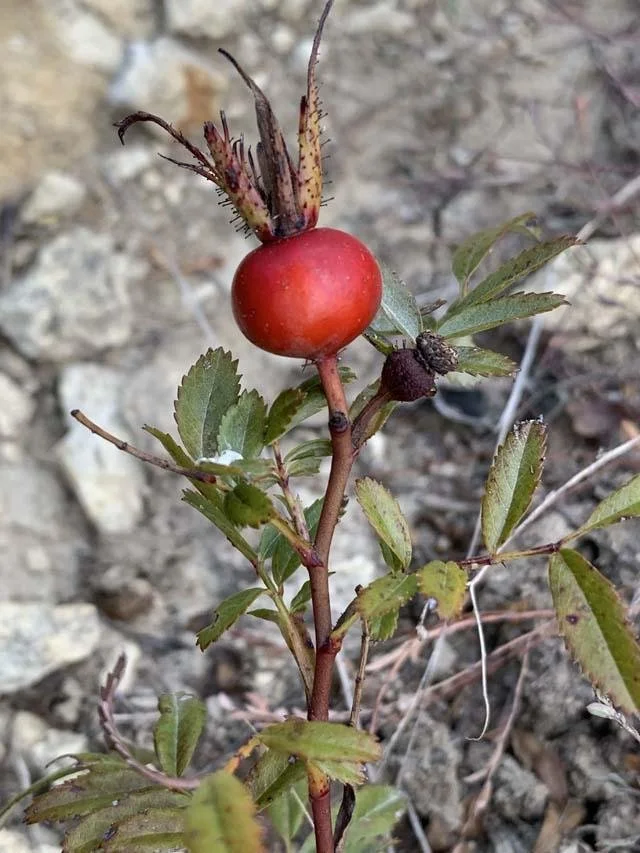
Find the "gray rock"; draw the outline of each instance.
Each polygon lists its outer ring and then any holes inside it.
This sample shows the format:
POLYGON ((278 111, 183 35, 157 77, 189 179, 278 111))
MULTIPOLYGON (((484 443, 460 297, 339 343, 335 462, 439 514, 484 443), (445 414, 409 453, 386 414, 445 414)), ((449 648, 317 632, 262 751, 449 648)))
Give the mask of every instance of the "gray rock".
POLYGON ((545 785, 537 779, 535 775, 517 762, 512 756, 505 755, 495 775, 492 803, 496 810, 509 820, 515 821, 519 818, 529 821, 539 820, 544 813, 548 795, 548 791, 545 785))
MULTIPOLYGON (((69 430, 57 447, 66 474, 88 518, 104 534, 122 534, 134 529, 142 517, 145 482, 143 464, 96 436, 68 415, 69 430)), ((64 369, 59 386, 59 394, 62 407, 66 412, 77 407, 107 431, 129 441, 127 430, 119 415, 119 404, 124 378, 118 371, 93 364, 75 364, 64 369)))
POLYGON ((0 829, 0 849, 5 853, 59 853, 60 848, 49 844, 38 844, 35 848, 26 836, 18 831, 6 829, 0 829))
MULTIPOLYGON (((211 66, 204 63, 198 55, 182 46, 171 38, 163 37, 153 42, 136 42, 131 45, 121 74, 114 80, 109 93, 110 100, 117 107, 140 109, 160 115, 178 126, 184 123, 198 123, 216 114, 216 96, 225 90, 227 85, 226 78, 211 66), (193 115, 192 90, 194 82, 198 85, 201 101, 209 104, 206 109, 207 115, 193 115)), ((166 134, 154 125, 148 125, 149 129, 166 139, 166 134)), ((208 4, 213 8, 216 4, 208 4)))
POLYGON ((75 63, 107 73, 115 71, 122 61, 124 46, 122 40, 104 24, 100 17, 84 7, 84 4, 75 0, 50 0, 46 8, 55 33, 64 51, 75 63))
POLYGON ((16 603, 0 602, 0 647, 4 650, 0 660, 0 694, 12 694, 38 683, 45 676, 90 657, 98 645, 100 638, 100 625, 96 608, 92 604, 82 603, 65 604, 54 607, 44 603, 16 603))
POLYGON ((77 524, 67 498, 57 479, 50 471, 31 462, 0 463, 0 552, 3 556, 0 562, 0 587, 3 599, 17 601, 33 600, 54 602, 71 596, 75 590, 80 555, 85 547, 82 529, 77 524))
POLYGON ((81 226, 57 237, 42 249, 34 266, 24 277, 17 279, 0 297, 0 329, 27 358, 61 361, 90 356, 106 348, 123 345, 130 336, 133 320, 128 284, 130 280, 142 273, 141 265, 115 251, 112 238, 105 234, 98 234, 81 226))
POLYGON ((70 216, 80 208, 86 196, 86 188, 83 183, 70 174, 52 170, 44 175, 27 200, 21 211, 22 222, 26 224, 37 224, 50 219, 56 219, 63 216, 70 216))
POLYGON ((147 147, 133 144, 129 144, 110 153, 101 160, 101 167, 106 178, 109 183, 118 185, 136 178, 147 170, 156 159, 157 155, 147 147))
POLYGON ((238 27, 246 8, 246 0, 216 0, 215 4, 208 0, 166 0, 165 6, 168 26, 171 32, 196 38, 222 39, 232 34, 238 27))
POLYGON ((152 34, 156 26, 156 12, 153 0, 83 0, 82 5, 94 11, 96 16, 104 20, 113 31, 122 36, 129 38, 136 37, 141 38, 152 34))
POLYGON ((88 751, 89 741, 85 734, 52 728, 40 717, 28 711, 18 711, 13 719, 11 748, 13 753, 18 754, 24 759, 32 773, 37 777, 44 775, 49 764, 63 755, 72 755, 88 751))
POLYGON ((4 374, 0 374, 0 401, 2 401, 0 408, 0 439, 10 437, 16 437, 32 417, 35 407, 35 402, 25 390, 4 374))

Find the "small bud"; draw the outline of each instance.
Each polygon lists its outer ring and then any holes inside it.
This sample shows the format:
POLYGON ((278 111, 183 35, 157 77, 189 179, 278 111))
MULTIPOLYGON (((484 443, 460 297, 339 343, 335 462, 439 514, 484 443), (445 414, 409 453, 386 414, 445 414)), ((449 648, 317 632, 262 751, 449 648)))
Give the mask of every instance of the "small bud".
POLYGON ((417 400, 423 397, 432 397, 436 392, 433 372, 426 368, 415 349, 400 349, 392 352, 386 359, 381 376, 380 391, 388 394, 390 399, 403 402, 409 402, 417 400))
POLYGON ((416 349, 417 357, 422 363, 426 369, 438 374, 444 375, 455 370, 458 364, 458 354, 454 347, 450 346, 441 335, 426 331, 418 335, 416 339, 416 349))

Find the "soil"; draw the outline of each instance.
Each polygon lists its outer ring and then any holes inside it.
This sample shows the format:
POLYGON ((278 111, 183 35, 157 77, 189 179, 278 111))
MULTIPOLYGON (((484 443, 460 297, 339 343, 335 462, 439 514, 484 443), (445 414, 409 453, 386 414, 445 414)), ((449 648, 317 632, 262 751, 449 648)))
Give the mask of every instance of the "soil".
MULTIPOLYGON (((206 699, 210 720, 196 766, 215 767, 247 737, 248 727, 303 708, 303 695, 276 631, 246 618, 203 656, 193 639, 220 600, 252 582, 252 572, 238 555, 180 499, 181 484, 173 476, 96 451, 96 438, 73 426, 67 411, 79 405, 105 427, 149 450, 157 450, 142 424, 172 430, 172 401, 181 376, 208 346, 233 349, 245 379, 268 399, 310 374, 298 363, 256 352, 234 327, 227 296, 234 268, 253 243, 231 229, 211 185, 155 156, 181 156, 163 136, 135 127, 122 149, 111 123, 136 108, 158 111, 198 141, 202 122, 223 107, 235 132, 255 138, 252 98, 216 49, 228 48, 267 91, 283 125, 293 133, 318 6, 310 0, 233 0, 222 37, 194 1, 188 25, 176 23, 170 4, 151 0, 24 2, 4 0, 0 12, 0 379, 6 414, 0 413, 1 598, 17 604, 45 606, 64 620, 60 606, 94 606, 91 644, 74 639, 74 654, 29 674, 21 667, 19 629, 10 634, 16 687, 0 686, 0 801, 45 774, 45 762, 61 753, 100 747, 96 707, 98 684, 123 648, 130 659, 117 716, 125 736, 148 746, 159 691, 194 691, 206 699)), ((551 286, 572 296, 576 306, 544 324, 516 419, 544 417, 550 438, 541 495, 557 488, 604 451, 640 434, 640 214, 636 196, 614 200, 640 169, 640 4, 635 0, 446 0, 336 0, 323 43, 320 65, 331 195, 321 222, 354 232, 405 279, 421 304, 456 296, 450 265, 452 248, 474 231, 531 209, 548 236, 576 232, 594 220, 592 240, 573 267, 554 267, 551 286)), ((617 725, 587 713, 595 694, 552 631, 534 635, 523 664, 523 645, 489 673, 491 720, 482 740, 485 712, 477 671, 478 638, 473 624, 438 641, 416 642, 423 601, 403 610, 396 637, 373 648, 362 713, 386 745, 383 780, 403 785, 433 851, 640 851, 640 763, 637 743, 617 725), (484 813, 468 820, 515 700, 515 717, 484 813), (434 684, 406 724, 429 660, 434 684), (411 645, 412 655, 395 671, 393 656, 411 645)), ((415 568, 431 560, 466 556, 511 379, 456 386, 443 382, 437 399, 402 408, 362 454, 355 473, 376 477, 396 494, 412 528, 415 568)), ((494 567, 479 592, 482 612, 508 615, 484 626, 489 653, 543 624, 548 614, 522 621, 517 614, 551 607, 543 559, 494 567)), ((640 470, 638 447, 571 491, 522 536, 527 546, 556 540, 588 514, 600 498, 640 470)), ((638 626, 640 615, 638 524, 634 522, 597 533, 579 547, 618 588, 638 626)), ((353 500, 338 532, 333 561, 337 613, 383 566, 353 500)), ((15 812, 5 831, 6 850, 52 853, 60 847, 55 829, 23 827, 15 812)), ((520 361, 530 338, 530 323, 521 323, 478 340, 520 361)), ((363 341, 344 353, 362 386, 380 371, 380 357, 363 341)), ((397 853, 419 849, 414 827, 404 818, 395 831, 397 853)), ((343 663, 353 675, 360 639, 354 636, 343 663)), ((305 427, 308 438, 326 435, 322 417, 305 427)), ((320 486, 301 480, 305 503, 317 497, 320 486)), ((519 245, 515 238, 499 246, 492 263, 519 245)), ((336 682, 335 709, 344 713, 345 700, 336 682)), ((437 631, 438 615, 428 613, 424 628, 437 631)))

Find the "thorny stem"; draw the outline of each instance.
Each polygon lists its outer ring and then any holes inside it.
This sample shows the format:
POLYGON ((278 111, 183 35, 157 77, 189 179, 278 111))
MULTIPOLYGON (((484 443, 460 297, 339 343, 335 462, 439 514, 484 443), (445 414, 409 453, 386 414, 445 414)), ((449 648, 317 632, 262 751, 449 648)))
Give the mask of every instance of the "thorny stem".
MULTIPOLYGON (((332 459, 330 473, 314 544, 321 565, 316 567, 308 566, 309 571, 316 640, 316 651, 313 689, 307 715, 310 720, 328 720, 329 705, 334 661, 341 647, 341 640, 331 641, 332 620, 328 578, 328 558, 334 531, 339 519, 346 487, 354 459, 351 428, 344 390, 338 371, 337 357, 333 355, 315 362, 327 401, 329 413, 329 427, 332 444, 332 459)), ((312 809, 317 853, 333 853, 334 847, 330 800, 330 778, 325 774, 310 770, 308 775, 309 793, 312 809)))

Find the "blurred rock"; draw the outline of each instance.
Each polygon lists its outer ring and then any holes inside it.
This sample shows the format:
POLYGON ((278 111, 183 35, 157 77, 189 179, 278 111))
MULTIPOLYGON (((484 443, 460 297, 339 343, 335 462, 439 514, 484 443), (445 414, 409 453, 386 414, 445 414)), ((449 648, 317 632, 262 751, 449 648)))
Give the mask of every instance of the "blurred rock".
POLYGON ((506 818, 515 821, 519 818, 531 821, 538 820, 543 816, 548 796, 548 791, 545 785, 537 779, 533 773, 521 765, 511 755, 505 755, 495 775, 492 803, 496 810, 506 818))
POLYGON ((26 835, 14 830, 4 829, 0 829, 0 849, 5 853, 59 853, 60 847, 48 844, 38 844, 34 847, 26 835))
POLYGON ((119 565, 114 565, 96 578, 94 586, 94 593, 97 606, 111 619, 126 621, 130 621, 148 611, 153 606, 154 591, 152 586, 146 578, 132 576, 130 568, 119 565))
POLYGON ((0 329, 24 356, 43 360, 62 361, 90 356, 108 347, 121 346, 129 339, 133 321, 128 285, 131 280, 141 275, 141 264, 115 251, 113 237, 77 227, 54 239, 41 250, 33 267, 21 279, 16 279, 0 297, 0 329))
POLYGON ((111 29, 120 35, 129 38, 135 37, 140 38, 151 35, 156 27, 157 12, 153 0, 83 0, 82 6, 94 11, 96 16, 106 22, 111 29))
POLYGON ((66 604, 53 607, 47 604, 0 602, 0 646, 3 650, 0 660, 0 694, 12 694, 35 684, 47 675, 90 657, 99 644, 100 636, 100 626, 96 608, 92 604, 80 603, 66 604))
MULTIPOLYGON (((57 448, 66 474, 87 516, 100 532, 106 535, 126 533, 134 529, 142 517, 145 481, 142 463, 95 435, 68 415, 69 430, 57 448)), ((129 440, 127 430, 119 414, 119 403, 125 378, 115 370, 94 364, 74 364, 64 369, 59 383, 59 396, 63 410, 80 409, 103 428, 125 440, 129 440)))
POLYGON ((117 185, 130 181, 136 178, 149 168, 155 162, 157 154, 142 145, 129 144, 116 150, 109 154, 101 160, 101 168, 108 182, 117 185))
POLYGON ((86 545, 69 506, 67 498, 56 477, 46 469, 29 461, 0 464, 0 551, 3 555, 0 564, 0 587, 3 599, 17 601, 33 600, 53 602, 70 597, 75 592, 80 556, 86 545))
POLYGON ((168 27, 171 32, 195 38, 208 38, 218 40, 230 35, 235 31, 246 10, 246 0, 217 0, 213 3, 208 0, 166 0, 165 5, 168 27))
POLYGON ((31 396, 16 383, 4 374, 0 374, 0 399, 3 403, 0 407, 0 438, 14 437, 18 436, 23 427, 28 423, 32 416, 35 408, 35 403, 31 396))
POLYGON ((124 47, 122 40, 106 26, 101 17, 87 9, 84 4, 75 0, 49 0, 45 7, 55 33, 63 50, 75 63, 107 73, 115 72, 122 60, 124 47))
POLYGON ((354 34, 364 33, 368 34, 378 31, 391 35, 398 36, 408 32, 415 26, 415 20, 412 15, 397 8, 397 3, 392 0, 381 0, 376 3, 367 5, 352 11, 345 15, 344 22, 345 31, 354 34))
POLYGON ((48 765, 62 755, 72 755, 88 751, 89 741, 85 734, 52 728, 40 717, 28 711, 18 711, 13 718, 11 748, 13 753, 21 755, 36 778, 46 774, 48 765))
POLYGON ((76 212, 82 204, 86 195, 86 187, 77 179, 69 174, 57 171, 52 171, 45 174, 27 200, 20 213, 20 218, 24 224, 39 224, 49 219, 57 219, 64 216, 69 216, 76 212))
MULTIPOLYGON (((113 82, 109 95, 112 104, 123 109, 143 110, 157 114, 183 129, 196 128, 200 129, 203 121, 213 118, 217 111, 217 96, 226 89, 226 78, 211 66, 204 63, 198 55, 169 38, 162 37, 153 42, 137 42, 131 45, 121 74, 113 82)), ((146 128, 167 140, 166 133, 154 125, 149 124, 146 128)), ((210 8, 217 8, 216 4, 207 3, 210 8)))

